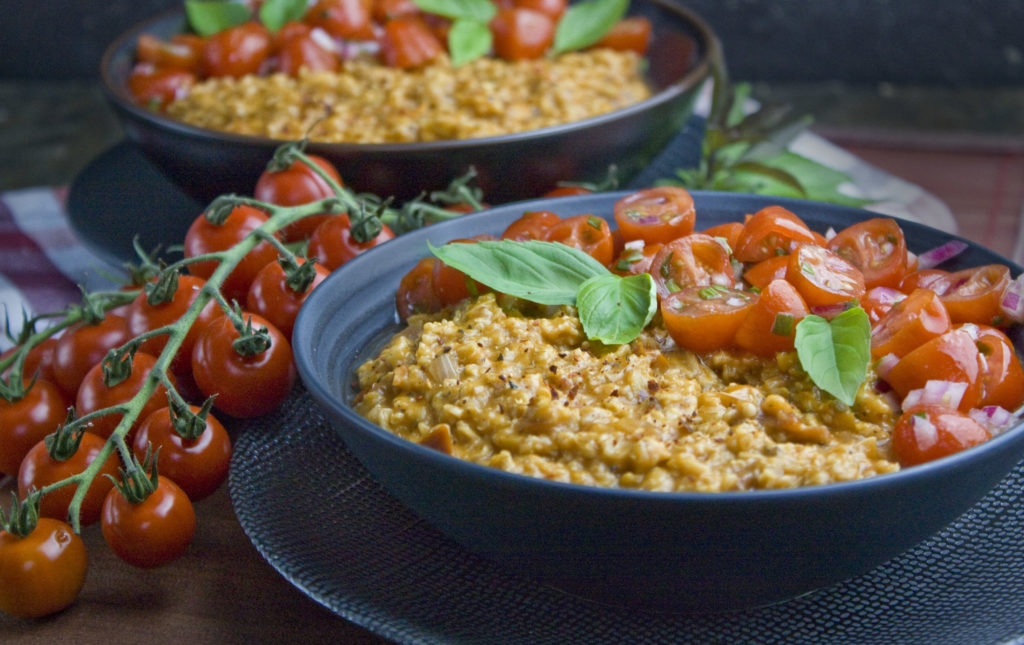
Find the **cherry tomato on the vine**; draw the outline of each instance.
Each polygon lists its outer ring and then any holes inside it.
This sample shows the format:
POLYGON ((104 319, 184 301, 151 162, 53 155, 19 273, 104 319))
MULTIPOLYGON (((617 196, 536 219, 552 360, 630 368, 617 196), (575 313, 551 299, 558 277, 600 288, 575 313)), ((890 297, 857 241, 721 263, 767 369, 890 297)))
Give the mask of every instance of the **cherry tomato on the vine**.
POLYGON ((893 450, 901 466, 908 467, 950 455, 986 441, 990 438, 989 432, 972 418, 954 408, 938 405, 919 405, 904 411, 894 427, 892 436, 893 450))
POLYGON ((645 189, 634 192, 620 199, 614 204, 613 211, 620 233, 625 241, 641 239, 648 243, 668 243, 693 231, 696 214, 692 197, 684 188, 666 186, 645 189))
MULTIPOLYGON (((287 168, 280 170, 266 170, 258 177, 253 196, 258 200, 281 206, 294 206, 313 202, 334 195, 334 191, 328 182, 311 167, 300 160, 295 160, 287 168)), ((290 242, 307 239, 320 224, 330 216, 326 214, 306 217, 285 227, 280 233, 284 240, 290 242)), ((335 166, 325 158, 317 155, 307 154, 308 158, 339 186, 345 185, 335 166)))
POLYGON ((377 236, 365 242, 359 242, 353 238, 351 222, 347 214, 340 214, 329 217, 319 225, 310 237, 307 249, 307 257, 315 257, 319 263, 329 270, 335 269, 367 250, 394 238, 394 234, 387 225, 383 225, 377 236))
POLYGON ((23 460, 32 448, 65 421, 67 414, 67 404, 63 394, 56 386, 46 381, 37 380, 24 396, 16 401, 9 401, 0 397, 0 474, 16 475, 23 460))
MULTIPOLYGON (((329 270, 319 263, 314 264, 314 277, 306 290, 299 292, 289 286, 287 273, 279 261, 269 263, 257 274, 250 287, 245 300, 245 309, 262 316, 275 325, 290 340, 295 320, 302 305, 312 290, 329 275, 329 270)), ((296 262, 301 265, 306 263, 306 259, 299 257, 296 262)))
MULTIPOLYGON (((184 243, 184 254, 187 259, 210 253, 226 251, 244 239, 269 219, 262 210, 243 204, 234 207, 222 224, 212 224, 203 213, 195 218, 186 233, 184 243)), ((247 253, 225 279, 221 287, 221 292, 229 301, 233 299, 242 302, 255 275, 268 263, 277 260, 278 251, 270 242, 262 241, 247 253)), ((220 264, 215 259, 187 264, 189 273, 207 280, 220 264)))
MULTIPOLYGON (((54 351, 58 340, 54 337, 49 337, 33 347, 27 352, 23 365, 23 376, 26 381, 30 381, 33 377, 50 382, 59 386, 54 369, 54 351)), ((0 359, 5 359, 14 354, 17 348, 13 347, 0 354, 0 359)), ((3 374, 5 377, 10 370, 6 370, 3 374)))
POLYGON ((78 596, 84 584, 88 565, 87 550, 80 536, 76 535, 67 523, 53 518, 41 517, 33 531, 23 538, 5 531, 0 531, 0 611, 21 618, 37 618, 58 612, 72 604, 78 596))
MULTIPOLYGON (((111 387, 104 382, 103 363, 96 364, 86 375, 79 390, 76 402, 76 410, 80 417, 98 410, 121 405, 133 398, 143 387, 156 362, 155 357, 138 350, 131 359, 131 375, 111 387)), ((91 422, 90 431, 104 438, 110 438, 124 415, 115 412, 97 417, 91 422)), ((167 389, 161 384, 156 386, 142 408, 135 425, 154 410, 167 404, 167 389)))
POLYGON ((194 537, 195 525, 195 515, 192 503, 182 489, 167 477, 159 474, 156 489, 139 503, 131 503, 118 488, 112 488, 105 499, 101 520, 102 533, 107 544, 119 558, 134 566, 142 568, 155 568, 173 561, 183 555, 194 537))
POLYGON ((269 346, 251 355, 243 355, 232 345, 240 335, 231 317, 223 315, 207 324, 193 348, 191 360, 193 376, 197 385, 205 396, 217 395, 214 404, 216 408, 234 417, 249 418, 269 413, 280 405, 288 396, 296 377, 291 346, 280 330, 260 315, 242 312, 243 321, 251 323, 254 330, 265 328, 269 338, 269 346))
POLYGON ((56 383, 69 399, 73 400, 86 374, 90 369, 104 358, 109 350, 120 346, 130 339, 132 335, 127 317, 108 313, 98 324, 80 323, 65 331, 57 340, 53 348, 53 370, 56 383))

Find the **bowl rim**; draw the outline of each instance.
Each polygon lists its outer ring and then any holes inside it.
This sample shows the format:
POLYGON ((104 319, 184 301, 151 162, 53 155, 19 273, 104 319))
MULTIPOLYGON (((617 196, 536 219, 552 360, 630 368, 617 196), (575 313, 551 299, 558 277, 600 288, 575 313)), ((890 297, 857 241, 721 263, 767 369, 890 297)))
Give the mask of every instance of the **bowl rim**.
MULTIPOLYGON (((969 467, 971 463, 1002 450, 1005 445, 1024 443, 1024 420, 985 442, 941 459, 861 479, 791 488, 709 492, 695 491, 653 491, 637 489, 604 487, 556 481, 502 470, 455 457, 405 439, 374 424, 357 413, 344 399, 344 394, 334 393, 317 375, 311 342, 292 344, 300 378, 318 404, 340 415, 346 423, 388 444, 391 449, 406 452, 442 470, 456 469, 475 479, 489 479, 510 486, 535 488, 558 494, 581 494, 647 502, 675 502, 693 504, 725 504, 800 503, 809 499, 855 497, 869 494, 873 491, 929 480, 939 473, 969 467)), ((1010 268, 1013 275, 1020 275, 1024 270, 1020 265, 959 235, 948 233, 921 223, 868 211, 856 207, 805 200, 761 195, 694 190, 690 191, 696 202, 725 197, 776 204, 789 208, 819 209, 824 211, 854 215, 861 219, 873 217, 892 217, 903 227, 919 227, 951 240, 956 239, 998 257, 1010 268)), ((361 273, 372 276, 361 267, 383 252, 375 248, 356 257, 332 273, 324 283, 341 282, 361 273)), ((550 197, 505 204, 464 216, 476 219, 492 218, 495 212, 538 210, 534 203, 550 202, 550 197)), ((567 201, 614 201, 635 191, 621 190, 560 198, 567 201)), ((406 244, 414 244, 417 238, 454 228, 449 225, 466 220, 460 218, 405 234, 406 244)), ((303 306, 294 328, 312 326, 304 320, 312 318, 313 307, 303 306)), ((329 287, 318 296, 311 294, 309 298, 326 299, 329 287)), ((333 428, 345 440, 345 433, 332 423, 333 428)), ((340 360, 349 361, 351 354, 340 360)))
MULTIPOLYGON (((524 143, 572 131, 587 130, 649 110, 671 101, 679 95, 708 80, 712 74, 712 65, 722 59, 721 43, 711 26, 700 16, 689 8, 667 0, 632 0, 636 2, 652 4, 682 17, 694 32, 699 45, 697 60, 680 78, 646 99, 625 107, 588 118, 536 129, 486 137, 395 143, 364 143, 309 141, 310 150, 318 148, 341 152, 362 152, 384 154, 415 150, 419 152, 446 151, 468 148, 489 148, 511 143, 524 143)), ((258 135, 249 135, 225 132, 191 125, 149 110, 131 100, 123 83, 116 83, 113 74, 113 62, 127 48, 133 46, 139 36, 155 25, 175 19, 185 20, 184 9, 176 8, 159 13, 130 27, 107 46, 100 60, 101 85, 108 97, 120 109, 157 128, 190 138, 255 146, 278 146, 289 140, 258 135)))

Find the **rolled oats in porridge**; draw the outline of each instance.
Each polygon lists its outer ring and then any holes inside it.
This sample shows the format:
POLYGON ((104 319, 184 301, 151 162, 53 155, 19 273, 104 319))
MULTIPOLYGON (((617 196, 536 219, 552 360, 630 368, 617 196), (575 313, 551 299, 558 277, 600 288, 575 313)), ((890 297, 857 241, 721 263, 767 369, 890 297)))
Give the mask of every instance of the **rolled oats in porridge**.
POLYGON ((769 359, 725 351, 702 355, 678 349, 656 321, 632 343, 607 347, 587 340, 574 310, 566 307, 549 316, 529 317, 502 308, 490 293, 443 313, 411 316, 408 327, 358 370, 359 392, 353 406, 365 418, 403 437, 441 449, 460 458, 513 472, 565 482, 662 491, 729 491, 794 487, 852 480, 899 469, 888 441, 898 411, 892 402, 874 390, 870 374, 850 408, 816 389, 791 351, 769 359))
POLYGON ((368 58, 347 60, 340 72, 302 72, 295 78, 280 73, 267 76, 215 77, 196 84, 185 96, 168 104, 167 115, 190 124, 219 131, 292 140, 308 135, 314 141, 360 143, 397 143, 485 137, 531 130, 589 118, 639 102, 652 94, 643 76, 642 58, 634 52, 597 49, 568 53, 556 57, 517 61, 483 58, 455 68, 443 54, 436 62, 411 70, 388 67, 368 58))

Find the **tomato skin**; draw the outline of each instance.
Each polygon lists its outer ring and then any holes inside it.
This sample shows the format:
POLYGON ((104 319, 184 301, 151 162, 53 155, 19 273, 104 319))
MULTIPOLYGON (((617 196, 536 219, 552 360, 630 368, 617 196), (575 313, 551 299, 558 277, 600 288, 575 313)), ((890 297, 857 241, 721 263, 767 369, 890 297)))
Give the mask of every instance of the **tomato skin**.
POLYGON ((53 348, 53 370, 56 383, 70 400, 74 399, 85 376, 91 368, 102 360, 109 350, 120 346, 132 337, 127 318, 109 313, 96 325, 80 323, 65 331, 57 340, 53 348))
POLYGON ((625 241, 640 239, 647 243, 666 243, 693 232, 695 217, 695 211, 692 197, 689 192, 682 188, 666 186, 645 189, 634 192, 620 199, 614 204, 613 213, 620 232, 625 241))
POLYGON ((1005 318, 1001 308, 1002 294, 1011 281, 1009 267, 999 264, 991 264, 955 272, 945 277, 944 281, 934 283, 933 288, 942 289, 940 296, 954 323, 972 323, 996 326, 1003 326, 1005 318))
POLYGON ((66 522, 41 516, 35 529, 27 536, 20 538, 6 531, 0 531, 0 611, 21 618, 39 618, 63 610, 74 602, 84 585, 88 566, 88 554, 82 538, 75 534, 66 522))
POLYGON ((205 75, 214 77, 225 76, 238 78, 250 74, 257 74, 271 51, 271 35, 265 27, 256 21, 250 21, 215 33, 208 37, 203 47, 201 67, 205 75))
POLYGON ((740 235, 743 229, 743 224, 739 222, 727 222, 707 228, 702 232, 713 237, 719 237, 724 239, 731 249, 735 248, 740 235))
POLYGON ((512 5, 530 9, 547 15, 557 22, 568 6, 567 0, 513 0, 512 5))
POLYGON ((117 488, 110 489, 104 502, 101 520, 102 533, 107 544, 119 558, 132 565, 141 568, 155 568, 169 563, 183 555, 192 541, 195 529, 195 515, 193 505, 183 490, 169 478, 159 474, 157 488, 144 500, 136 504, 129 502, 117 488))
MULTIPOLYGON (((176 322, 187 310, 198 296, 205 283, 205 279, 192 275, 180 275, 178 279, 178 286, 170 301, 154 305, 149 304, 145 292, 140 293, 129 306, 127 318, 129 335, 136 336, 176 322)), ((211 300, 201 311, 196 321, 189 330, 171 361, 171 369, 177 377, 187 380, 188 365, 191 349, 203 326, 219 314, 218 305, 211 300)), ((140 346, 140 351, 157 357, 167 345, 168 335, 158 335, 144 341, 140 346)))
POLYGON ((558 186, 544 193, 542 197, 555 197, 572 196, 592 194, 593 191, 582 186, 558 186))
MULTIPOLYGON (((483 293, 490 289, 481 283, 472 280, 464 273, 447 265, 443 261, 435 264, 432 280, 434 290, 443 305, 450 305, 455 304, 473 295, 483 293)), ((466 238, 453 240, 448 243, 473 243, 494 238, 488 235, 481 235, 474 238, 466 238)))
POLYGON ((893 428, 893 450, 901 467, 908 467, 944 457, 985 442, 990 438, 988 431, 967 415, 953 408, 937 405, 919 405, 904 411, 893 428), (915 423, 915 419, 925 420, 926 424, 915 423))
POLYGON ((198 68, 204 40, 198 36, 190 34, 178 34, 167 40, 163 40, 151 34, 143 33, 139 37, 136 43, 136 59, 141 62, 149 63, 157 67, 175 69, 194 73, 198 68))
POLYGON ((641 55, 646 54, 650 45, 652 33, 652 25, 647 18, 640 16, 630 16, 622 19, 613 26, 593 47, 605 47, 620 51, 633 51, 641 55))
POLYGON ((981 387, 979 376, 981 371, 982 357, 971 333, 960 326, 920 345, 901 358, 892 368, 886 379, 900 397, 904 398, 910 391, 924 387, 928 380, 935 380, 965 383, 967 388, 959 405, 959 410, 966 411, 977 406, 981 396, 981 387))
POLYGON ((889 310, 898 302, 905 299, 908 295, 901 291, 888 287, 875 287, 868 290, 860 300, 861 306, 868 315, 870 322, 873 328, 889 310))
POLYGON ((790 254, 800 245, 807 243, 818 243, 818 238, 797 215, 780 206, 769 206, 754 214, 746 221, 733 249, 736 260, 747 263, 756 263, 774 256, 790 254))
POLYGON ((39 441, 52 432, 65 421, 67 414, 67 403, 64 396, 56 386, 46 381, 37 380, 24 396, 17 401, 8 401, 0 397, 0 474, 16 475, 25 457, 39 441))
POLYGON ((771 257, 756 263, 748 267, 743 273, 743 279, 751 286, 762 290, 772 281, 778 279, 785 279, 789 270, 791 254, 785 254, 771 257))
POLYGON ((491 21, 490 26, 493 38, 493 48, 496 55, 506 60, 520 60, 541 58, 554 42, 555 23, 551 16, 536 10, 523 7, 511 7, 499 10, 491 21))
POLYGON ((277 60, 278 69, 283 73, 292 76, 298 76, 301 69, 305 69, 312 72, 325 71, 337 71, 340 65, 340 58, 337 52, 324 46, 310 34, 305 35, 296 35, 288 39, 281 45, 277 60))
POLYGON ((864 277, 860 270, 833 252, 824 247, 811 244, 803 244, 791 254, 786 276, 802 295, 806 303, 811 307, 836 305, 858 299, 866 292, 864 277))
MULTIPOLYGON (((148 447, 157 455, 157 471, 178 485, 192 502, 198 502, 216 491, 227 477, 232 453, 232 445, 228 433, 219 420, 208 413, 204 430, 197 438, 190 440, 183 437, 174 429, 169 408, 165 407, 154 411, 144 419, 136 432, 132 446, 133 452, 140 461, 144 460, 148 447)), ((200 407, 190 406, 192 413, 199 413, 200 407)))
POLYGON ((431 313, 439 311, 443 308, 443 304, 434 287, 434 277, 436 266, 441 261, 435 257, 427 257, 419 260, 415 266, 403 276, 396 292, 396 310, 400 320, 405 321, 412 315, 419 313, 431 313))
POLYGON ((243 312, 243 321, 251 317, 253 328, 266 327, 270 337, 270 347, 254 356, 241 356, 231 344, 240 336, 230 317, 223 315, 212 321, 204 329, 193 349, 191 360, 193 376, 201 392, 206 396, 217 395, 214 407, 236 418, 251 418, 271 412, 285 400, 292 389, 296 376, 291 346, 282 333, 271 323, 259 315, 243 312))
MULTIPOLYGON (((280 262, 274 261, 267 264, 255 277, 246 296, 245 303, 246 309, 262 316, 275 325, 287 338, 291 339, 294 323, 302 304, 315 287, 321 283, 329 275, 329 271, 318 262, 315 266, 315 276, 309 288, 301 293, 295 291, 288 286, 286 273, 280 262)), ((300 265, 307 261, 300 257, 296 259, 300 265)))
MULTIPOLYGON (((54 369, 54 350, 58 339, 54 337, 49 337, 30 349, 26 354, 23 365, 23 379, 27 384, 34 377, 57 385, 54 369)), ((15 353, 18 347, 12 347, 0 354, 0 360, 6 359, 15 353)), ((1 373, 5 377, 9 375, 9 368, 1 373)))
MULTIPOLYGON (((78 449, 71 457, 63 461, 56 460, 49 453, 44 440, 37 443, 25 457, 17 474, 19 498, 25 499, 29 493, 82 472, 93 462, 106 444, 106 440, 90 432, 83 432, 78 449)), ((117 478, 120 461, 113 452, 108 457, 84 497, 80 507, 79 519, 81 526, 88 526, 98 521, 106 494, 114 484, 105 475, 117 478)), ((54 490, 41 497, 39 503, 40 516, 68 520, 68 510, 77 486, 70 485, 54 490)))
POLYGON ((693 233, 665 244, 654 257, 651 264, 651 274, 654 279, 659 297, 664 298, 675 292, 691 286, 701 287, 714 285, 732 287, 736 283, 728 248, 717 239, 702 233, 693 233))
POLYGON ((690 286, 661 300, 660 309, 665 326, 678 346, 699 353, 707 353, 733 345, 737 330, 757 301, 758 295, 732 288, 715 288, 690 286))
POLYGON ((621 275, 637 275, 651 272, 654 260, 664 245, 657 243, 652 244, 644 244, 639 248, 635 246, 624 247, 619 253, 611 267, 612 272, 621 275))
POLYGON ((422 14, 422 12, 413 0, 372 0, 370 4, 371 15, 378 23, 385 23, 394 18, 404 16, 417 16, 422 14))
POLYGON ((981 385, 981 397, 979 407, 996 405, 1012 412, 1024 404, 1024 369, 1012 343, 1005 333, 994 327, 978 325, 976 343, 983 359, 982 370, 979 378, 981 385))
POLYGON ((898 288, 907 271, 908 254, 903 231, 895 220, 888 218, 874 218, 855 223, 838 232, 827 244, 830 249, 860 269, 864 276, 866 287, 884 286, 898 288))
POLYGON ((888 312, 872 327, 871 344, 872 357, 877 358, 890 354, 902 357, 909 353, 925 342, 944 334, 952 328, 952 323, 944 305, 933 291, 926 289, 917 289, 904 299, 892 305, 888 312))
POLYGON ((158 67, 147 63, 139 63, 133 68, 128 77, 126 83, 129 92, 137 103, 151 109, 162 110, 170 103, 179 98, 186 96, 196 82, 196 76, 191 72, 173 68, 158 67))
POLYGON ((376 237, 366 242, 358 242, 352 236, 350 220, 348 214, 338 214, 330 217, 321 223, 310 237, 307 249, 307 256, 316 258, 318 262, 330 271, 335 270, 358 255, 370 249, 394 238, 394 234, 387 225, 382 225, 381 230, 376 237))
MULTIPOLYGON (((156 358, 139 350, 132 358, 131 376, 109 388, 103 381, 102 363, 95 365, 87 374, 79 390, 76 400, 76 409, 80 417, 95 411, 123 404, 135 396, 144 385, 149 374, 156 362, 156 358)), ((104 439, 108 438, 113 434, 123 415, 118 413, 111 413, 92 420, 89 430, 104 439)), ((155 389, 140 411, 136 424, 154 410, 166 404, 167 398, 166 388, 160 383, 155 389)))
POLYGON ((310 7, 303 19, 306 24, 324 29, 328 33, 338 38, 362 40, 372 40, 374 36, 371 20, 370 7, 362 0, 320 0, 310 7))
POLYGON ((614 258, 614 243, 611 229, 607 221, 602 218, 588 214, 582 214, 563 219, 548 229, 547 241, 562 243, 586 252, 603 265, 608 266, 614 258))
MULTIPOLYGON (((334 191, 330 184, 311 167, 303 162, 296 160, 283 170, 266 170, 258 177, 253 196, 258 200, 281 206, 292 206, 310 203, 334 195, 334 191)), ((280 232, 281 238, 288 243, 308 239, 315 229, 331 215, 325 214, 306 217, 285 227, 280 232)), ((308 158, 339 186, 345 186, 334 164, 320 155, 306 154, 308 158)))
MULTIPOLYGON (((238 205, 232 209, 225 221, 219 225, 211 223, 203 213, 194 219, 185 235, 184 254, 186 258, 193 258, 204 254, 228 250, 242 240, 267 221, 268 217, 263 211, 247 205, 238 205)), ((256 274, 269 262, 276 261, 278 254, 276 248, 266 241, 262 241, 246 254, 222 283, 221 291, 228 300, 243 301, 250 285, 256 274)), ((188 263, 189 274, 208 280, 220 263, 214 260, 188 263)))
POLYGON ((781 351, 793 351, 794 345, 795 329, 800 320, 809 314, 808 307, 798 291, 786 280, 778 279, 769 283, 762 291, 754 305, 736 330, 735 339, 736 345, 752 353, 763 356, 770 356, 781 351), (788 334, 775 333, 779 314, 792 317, 792 324, 788 334))
POLYGON ((434 59, 444 51, 444 46, 422 19, 414 15, 407 15, 389 19, 384 26, 384 31, 379 40, 381 60, 388 66, 407 69, 421 66, 434 59))
POLYGON ((561 217, 550 211, 530 211, 524 213, 520 218, 509 224, 503 232, 501 238, 519 241, 532 240, 547 240, 550 229, 561 221, 561 217))
POLYGON ((939 269, 924 269, 919 271, 908 272, 900 281, 898 288, 901 291, 908 294, 918 288, 925 288, 935 290, 933 287, 937 287, 941 292, 943 289, 942 285, 951 273, 947 271, 939 269))

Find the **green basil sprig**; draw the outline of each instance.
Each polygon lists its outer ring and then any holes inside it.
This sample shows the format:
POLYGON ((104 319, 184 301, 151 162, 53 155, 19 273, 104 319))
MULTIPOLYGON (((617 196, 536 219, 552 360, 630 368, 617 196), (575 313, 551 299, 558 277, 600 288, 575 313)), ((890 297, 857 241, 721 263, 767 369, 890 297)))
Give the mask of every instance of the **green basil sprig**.
POLYGON ((830 321, 816 315, 808 315, 798 323, 795 336, 795 345, 801 365, 816 385, 847 405, 853 405, 858 389, 865 379, 870 358, 870 322, 866 313, 861 307, 853 307, 836 316, 830 321))
POLYGON ((627 343, 636 338, 653 316, 657 307, 657 295, 653 280, 649 273, 625 278, 614 274, 585 252, 562 244, 535 240, 525 241, 500 240, 448 244, 441 247, 430 246, 431 252, 445 263, 497 291, 544 305, 576 305, 587 338, 609 344, 627 343))
MULTIPOLYGON (((252 12, 246 4, 230 0, 185 0, 185 10, 189 25, 197 34, 206 37, 246 22, 253 18, 252 12)), ((277 31, 287 22, 301 19, 307 8, 307 0, 266 0, 259 8, 258 16, 261 23, 271 31, 277 31)))

